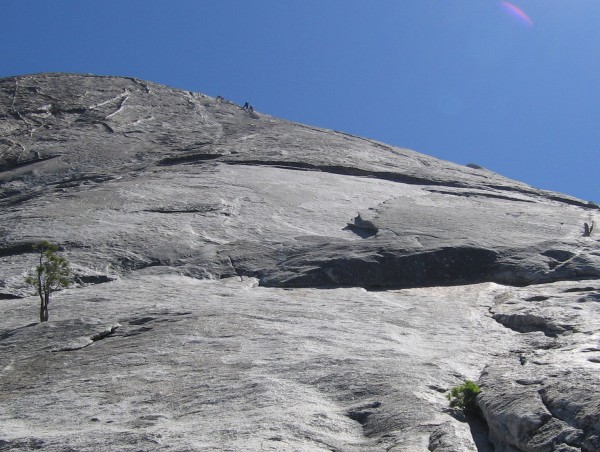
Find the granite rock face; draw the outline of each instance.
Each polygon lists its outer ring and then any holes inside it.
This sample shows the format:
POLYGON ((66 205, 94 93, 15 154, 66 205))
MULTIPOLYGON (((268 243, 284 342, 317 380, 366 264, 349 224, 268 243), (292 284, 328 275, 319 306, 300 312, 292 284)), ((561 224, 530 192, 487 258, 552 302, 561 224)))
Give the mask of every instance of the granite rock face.
POLYGON ((0 80, 0 395, 0 449, 93 450, 100 442, 116 450, 487 450, 511 451, 600 450, 599 338, 600 252, 596 233, 588 226, 599 222, 598 205, 565 195, 536 189, 473 165, 462 166, 355 136, 288 122, 243 109, 231 102, 129 78, 60 74, 41 74, 0 80), (36 301, 23 282, 23 274, 34 265, 30 246, 41 238, 60 243, 74 270, 75 286, 54 295, 48 323, 36 324, 36 301), (485 421, 468 418, 447 408, 446 391, 468 378, 479 381, 483 390, 478 402, 485 421))

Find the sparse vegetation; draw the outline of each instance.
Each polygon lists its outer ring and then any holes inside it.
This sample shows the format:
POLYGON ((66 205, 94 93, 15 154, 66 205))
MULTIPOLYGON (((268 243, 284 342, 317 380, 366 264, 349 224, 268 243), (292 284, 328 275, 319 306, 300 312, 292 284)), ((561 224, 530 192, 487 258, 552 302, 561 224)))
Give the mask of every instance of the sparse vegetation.
POLYGON ((49 317, 48 312, 48 307, 52 293, 62 288, 67 288, 70 284, 70 274, 69 263, 66 258, 57 255, 58 246, 47 241, 41 241, 32 247, 39 255, 39 262, 35 269, 31 271, 25 278, 25 282, 36 290, 40 298, 40 322, 47 321, 49 317))
POLYGON ((447 397, 450 402, 450 406, 454 408, 458 408, 462 410, 466 413, 471 412, 475 412, 477 408, 476 401, 477 395, 481 392, 481 388, 477 384, 470 380, 466 380, 462 385, 452 388, 447 397))

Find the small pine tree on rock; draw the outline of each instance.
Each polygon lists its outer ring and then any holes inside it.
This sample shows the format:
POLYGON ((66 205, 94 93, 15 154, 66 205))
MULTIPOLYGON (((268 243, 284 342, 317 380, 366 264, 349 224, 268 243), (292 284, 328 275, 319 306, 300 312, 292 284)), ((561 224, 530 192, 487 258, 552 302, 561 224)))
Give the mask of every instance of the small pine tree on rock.
POLYGON ((473 413, 477 411, 476 397, 481 392, 481 388, 477 384, 470 380, 466 380, 462 385, 452 388, 450 394, 447 395, 451 407, 460 409, 466 413, 473 413))
POLYGON ((40 322, 48 321, 48 307, 52 293, 70 285, 70 272, 69 263, 66 258, 57 255, 58 246, 47 241, 41 241, 32 247, 39 256, 39 262, 35 269, 28 274, 25 278, 25 282, 36 290, 40 298, 40 322))

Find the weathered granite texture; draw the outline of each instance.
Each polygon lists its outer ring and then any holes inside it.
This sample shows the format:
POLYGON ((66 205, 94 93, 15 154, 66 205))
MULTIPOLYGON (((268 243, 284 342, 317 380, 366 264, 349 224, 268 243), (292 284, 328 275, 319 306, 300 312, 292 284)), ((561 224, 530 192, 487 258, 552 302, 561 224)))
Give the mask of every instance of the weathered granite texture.
POLYGON ((532 286, 522 289, 506 290, 496 297, 490 311, 495 320, 520 334, 521 345, 512 349, 509 354, 488 364, 481 377, 483 393, 479 398, 480 405, 489 424, 491 437, 499 446, 497 450, 545 451, 549 450, 572 451, 576 450, 593 451, 600 450, 600 410, 598 366, 600 362, 600 285, 595 280, 592 284, 570 283, 559 283, 532 286))
POLYGON ((0 407, 0 450, 96 450, 99 443, 109 450, 419 450, 600 451, 599 330, 600 258, 597 233, 585 234, 584 223, 600 223, 598 205, 510 180, 474 165, 461 166, 370 140, 251 113, 230 102, 129 78, 58 74, 44 74, 0 79, 0 407), (55 295, 48 324, 36 324, 36 301, 23 282, 23 273, 34 265, 30 245, 41 238, 60 243, 74 268, 76 286, 55 295), (485 422, 448 410, 444 392, 467 378, 479 381, 484 391, 478 400, 485 422))

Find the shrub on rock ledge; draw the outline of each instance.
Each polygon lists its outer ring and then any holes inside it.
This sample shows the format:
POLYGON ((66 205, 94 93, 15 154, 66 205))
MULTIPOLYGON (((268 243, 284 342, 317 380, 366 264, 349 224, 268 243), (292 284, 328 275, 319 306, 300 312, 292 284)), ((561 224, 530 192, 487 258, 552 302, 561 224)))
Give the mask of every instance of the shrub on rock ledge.
POLYGON ((462 385, 452 388, 450 393, 447 397, 450 402, 450 407, 461 409, 464 413, 475 412, 477 411, 476 399, 477 395, 481 392, 481 388, 477 384, 470 380, 466 380, 462 385))

